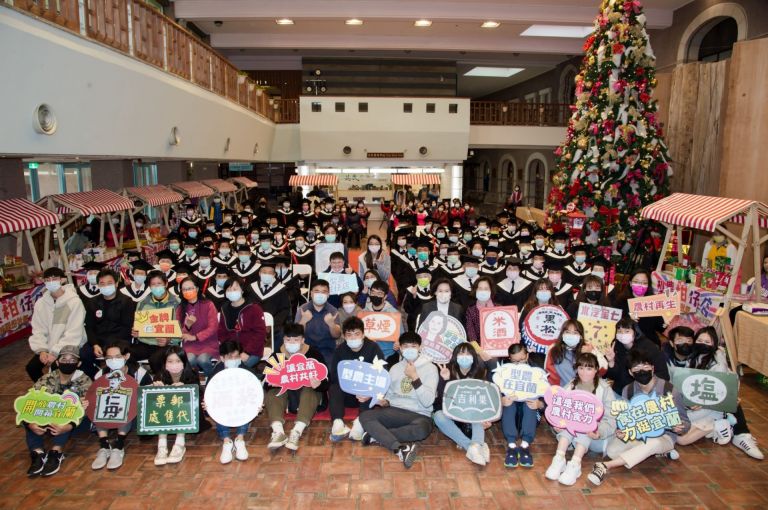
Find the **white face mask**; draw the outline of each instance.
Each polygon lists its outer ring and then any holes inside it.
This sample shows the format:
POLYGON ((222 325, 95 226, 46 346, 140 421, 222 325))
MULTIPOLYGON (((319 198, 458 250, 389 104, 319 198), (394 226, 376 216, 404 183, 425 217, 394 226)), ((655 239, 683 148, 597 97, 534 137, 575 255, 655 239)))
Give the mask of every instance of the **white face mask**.
POLYGON ((567 347, 572 348, 578 345, 581 339, 580 335, 575 333, 564 333, 562 337, 563 341, 567 347))
POLYGON ((632 344, 634 340, 634 336, 633 333, 617 333, 616 335, 616 339, 621 343, 626 346, 628 346, 632 344))
POLYGON ((356 306, 355 303, 344 303, 342 306, 344 310, 347 314, 350 314, 354 312, 356 306))
POLYGON ((436 292, 436 298, 437 302, 441 304, 445 304, 449 302, 451 298, 451 293, 446 291, 436 292))
POLYGON ((301 348, 301 344, 300 343, 290 342, 285 342, 284 344, 286 352, 293 354, 297 353, 300 349, 301 348))
POLYGON ((381 247, 380 245, 368 245, 368 248, 371 253, 375 254, 379 252, 381 247))

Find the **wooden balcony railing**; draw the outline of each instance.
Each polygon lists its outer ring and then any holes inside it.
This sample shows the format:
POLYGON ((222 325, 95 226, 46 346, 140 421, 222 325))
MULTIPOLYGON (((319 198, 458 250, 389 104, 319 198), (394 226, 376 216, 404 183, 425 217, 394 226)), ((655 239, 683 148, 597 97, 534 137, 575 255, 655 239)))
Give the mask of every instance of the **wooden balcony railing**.
POLYGON ((472 101, 470 109, 470 124, 475 125, 502 125, 509 126, 513 125, 536 126, 566 126, 571 114, 570 105, 564 104, 532 103, 525 103, 502 101, 472 101))
POLYGON ((299 99, 274 99, 272 120, 277 123, 299 123, 299 99))

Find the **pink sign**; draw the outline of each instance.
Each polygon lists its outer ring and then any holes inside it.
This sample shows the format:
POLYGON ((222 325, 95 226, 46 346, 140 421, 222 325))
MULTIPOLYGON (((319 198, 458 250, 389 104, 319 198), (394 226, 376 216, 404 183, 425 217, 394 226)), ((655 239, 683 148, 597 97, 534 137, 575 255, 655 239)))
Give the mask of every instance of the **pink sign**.
POLYGON ((311 380, 322 380, 327 378, 328 372, 326 365, 314 359, 307 358, 303 353, 293 354, 290 358, 286 360, 284 354, 278 353, 277 360, 271 356, 268 361, 271 366, 264 370, 267 383, 273 386, 281 388, 280 395, 290 390, 295 390, 305 387, 311 387, 311 380))
POLYGON ((554 427, 567 430, 571 434, 592 432, 597 430, 599 422, 604 413, 604 407, 602 403, 594 394, 579 390, 566 390, 559 386, 550 386, 543 395, 547 406, 545 410, 545 416, 548 422, 554 427))
POLYGON ((520 342, 519 333, 519 326, 518 311, 516 306, 509 306, 505 307, 480 308, 480 334, 481 346, 490 356, 503 357, 507 356, 509 346, 520 342))
POLYGON ((665 290, 663 294, 652 295, 629 299, 627 303, 630 315, 638 318, 656 316, 662 316, 669 319, 681 313, 680 293, 665 290))

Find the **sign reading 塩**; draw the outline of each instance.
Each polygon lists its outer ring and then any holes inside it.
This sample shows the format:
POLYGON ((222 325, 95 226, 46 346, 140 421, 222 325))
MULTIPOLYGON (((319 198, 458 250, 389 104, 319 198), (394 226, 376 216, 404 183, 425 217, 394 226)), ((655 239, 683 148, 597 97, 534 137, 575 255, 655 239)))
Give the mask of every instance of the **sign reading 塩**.
POLYGON ((137 411, 138 385, 137 381, 129 375, 125 375, 119 370, 94 380, 86 395, 86 399, 90 404, 87 410, 88 416, 95 426, 103 428, 118 428, 130 422, 136 417, 137 411))
POLYGON ((175 313, 174 309, 169 307, 160 309, 136 311, 135 314, 133 329, 137 330, 140 337, 177 338, 181 336, 181 330, 179 322, 175 317, 175 313))
POLYGON ((365 337, 373 341, 388 341, 392 342, 397 341, 400 335, 401 322, 402 318, 400 312, 376 312, 364 311, 358 313, 358 317, 363 321, 365 337))
POLYGON ((540 368, 527 365, 508 363, 496 368, 493 372, 493 381, 500 389, 502 393, 506 396, 512 397, 515 401, 521 401, 534 399, 543 396, 549 386, 546 372, 540 368))
POLYGON ((544 393, 544 399, 547 405, 545 409, 545 416, 548 422, 554 427, 567 430, 571 434, 594 432, 598 428, 599 422, 604 413, 604 406, 595 394, 580 390, 566 390, 559 386, 552 386, 544 393))
POLYGON ((357 281, 357 277, 355 274, 341 273, 318 273, 318 279, 326 280, 329 284, 329 291, 330 295, 340 295, 349 292, 357 293, 359 290, 357 281))
POLYGON ((465 423, 480 423, 499 419, 502 410, 500 393, 497 386, 487 381, 472 379, 452 380, 446 384, 443 396, 443 412, 448 418, 465 423))
POLYGON ((686 406, 699 406, 703 408, 730 413, 736 412, 738 404, 738 376, 733 373, 716 372, 705 370, 676 368, 673 373, 673 385, 680 390, 686 406))
POLYGON ((622 314, 622 310, 620 309, 591 304, 583 302, 579 304, 578 320, 584 328, 585 341, 603 353, 609 348, 615 336, 617 323, 621 318, 622 314))
POLYGON ((639 318, 646 317, 661 316, 666 318, 667 322, 673 317, 680 314, 681 310, 680 303, 680 294, 676 292, 672 293, 667 289, 663 294, 659 294, 628 299, 627 303, 630 316, 639 318))
POLYGON ((238 427, 251 422, 259 413, 262 407, 264 399, 264 391, 261 383, 255 374, 249 370, 242 368, 222 369, 207 382, 204 395, 204 400, 206 407, 206 411, 215 422, 226 427, 238 427))
POLYGON ((527 315, 524 321, 524 334, 523 338, 524 342, 531 352, 546 353, 551 346, 555 343, 560 333, 563 323, 569 319, 568 315, 563 309, 558 306, 550 305, 538 305, 532 309, 527 315))
POLYGON ((149 435, 183 433, 197 433, 199 429, 199 385, 167 386, 139 386, 137 430, 138 434, 149 435))
POLYGON ((516 306, 508 306, 504 307, 480 308, 480 339, 482 349, 487 352, 490 356, 499 357, 506 357, 510 345, 520 342, 519 333, 519 326, 518 311, 516 306))
POLYGON ((345 245, 341 243, 330 243, 320 242, 314 246, 315 256, 315 272, 319 274, 325 272, 330 266, 330 255, 336 252, 345 253, 345 245))
POLYGON ((31 389, 25 394, 15 399, 14 406, 16 413, 16 424, 18 425, 24 422, 41 426, 54 425, 64 425, 70 423, 78 426, 85 413, 78 395, 68 390, 61 394, 48 393, 44 388, 40 390, 31 389))
POLYGON ((268 361, 270 365, 264 371, 267 383, 273 386, 281 388, 279 395, 281 395, 287 391, 299 389, 303 387, 311 387, 311 381, 316 380, 320 381, 328 377, 328 370, 326 365, 314 359, 307 358, 303 353, 293 354, 287 361, 283 353, 277 353, 277 362, 274 357, 270 357, 268 361))
POLYGON ((366 397, 372 397, 368 407, 373 408, 380 400, 384 399, 391 383, 390 373, 383 367, 387 363, 376 356, 371 364, 360 360, 345 360, 338 363, 337 372, 340 387, 343 392, 357 396, 366 397))
POLYGON ((623 442, 639 440, 645 441, 649 438, 659 437, 663 435, 666 429, 670 429, 682 423, 678 410, 675 405, 672 393, 668 393, 660 398, 655 392, 650 395, 642 394, 637 394, 629 401, 619 399, 612 401, 610 412, 616 419, 618 429, 624 431, 623 442))
POLYGON ((433 363, 447 363, 451 358, 454 348, 460 344, 466 342, 466 332, 462 324, 455 318, 439 311, 433 311, 418 325, 417 333, 422 337, 421 353, 432 359, 433 363))

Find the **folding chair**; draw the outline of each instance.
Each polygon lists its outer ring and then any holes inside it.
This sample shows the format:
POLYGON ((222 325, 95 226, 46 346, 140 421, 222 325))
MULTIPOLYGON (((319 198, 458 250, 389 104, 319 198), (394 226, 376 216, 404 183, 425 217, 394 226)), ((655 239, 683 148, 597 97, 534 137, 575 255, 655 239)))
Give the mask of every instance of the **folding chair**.
POLYGON ((265 351, 263 357, 264 358, 268 357, 274 350, 274 318, 269 312, 264 312, 264 318, 266 327, 269 328, 270 342, 268 347, 271 353, 267 354, 265 346, 265 351))

